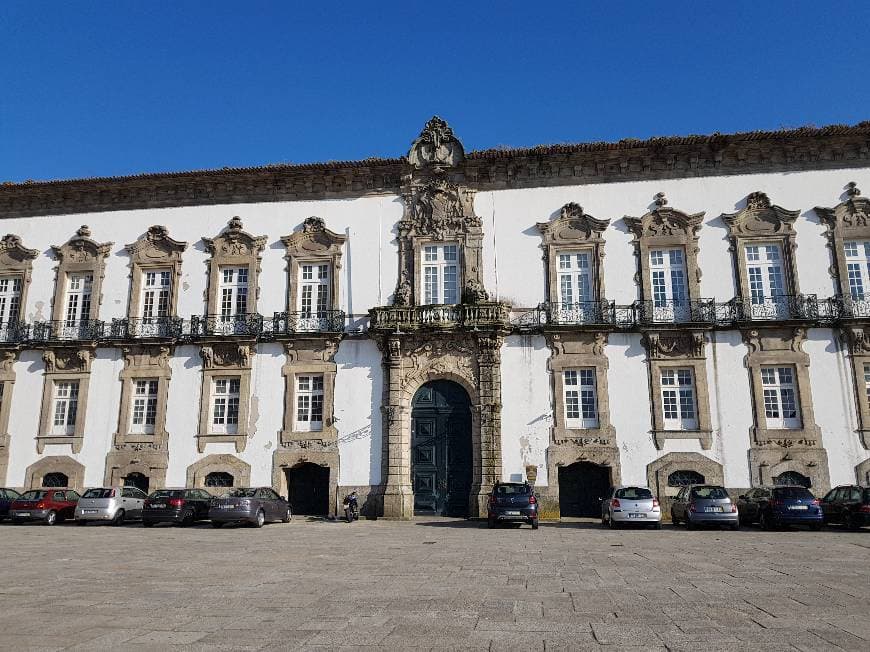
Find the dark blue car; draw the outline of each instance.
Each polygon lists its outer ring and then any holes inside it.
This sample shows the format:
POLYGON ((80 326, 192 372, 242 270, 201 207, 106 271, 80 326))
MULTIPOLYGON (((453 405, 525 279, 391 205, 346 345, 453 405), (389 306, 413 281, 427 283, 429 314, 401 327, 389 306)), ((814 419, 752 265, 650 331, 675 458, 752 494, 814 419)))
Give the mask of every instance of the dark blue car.
POLYGON ((757 523, 764 529, 793 525, 805 525, 814 530, 821 529, 824 518, 820 502, 809 490, 801 486, 773 486, 756 488, 738 497, 738 506, 740 522, 746 524, 757 523))
POLYGON ((9 518, 9 511, 12 501, 19 498, 20 494, 16 491, 12 489, 0 488, 0 522, 8 518, 9 518))

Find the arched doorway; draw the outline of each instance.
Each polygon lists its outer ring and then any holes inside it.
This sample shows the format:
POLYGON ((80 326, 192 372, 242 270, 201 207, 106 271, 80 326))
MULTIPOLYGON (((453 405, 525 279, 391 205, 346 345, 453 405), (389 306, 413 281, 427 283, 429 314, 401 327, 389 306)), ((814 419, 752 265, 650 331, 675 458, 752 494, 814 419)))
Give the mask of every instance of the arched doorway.
POLYGON ((469 395, 459 384, 445 379, 424 383, 415 394, 412 403, 411 426, 411 481, 414 493, 414 513, 463 517, 468 515, 472 474, 473 454, 471 432, 471 409, 469 395))
POLYGON ((558 467, 560 515, 564 517, 599 517, 601 513, 600 506, 600 499, 604 498, 611 484, 611 468, 584 461, 558 467))
POLYGON ((42 487, 51 488, 67 488, 69 485, 69 479, 66 474, 59 472, 51 472, 43 475, 42 487))
POLYGON ((307 462, 286 470, 288 491, 292 514, 321 516, 329 514, 330 467, 307 462))
POLYGON ((132 472, 123 478, 123 485, 129 487, 134 487, 142 491, 147 494, 149 491, 150 479, 142 473, 136 472, 132 472))

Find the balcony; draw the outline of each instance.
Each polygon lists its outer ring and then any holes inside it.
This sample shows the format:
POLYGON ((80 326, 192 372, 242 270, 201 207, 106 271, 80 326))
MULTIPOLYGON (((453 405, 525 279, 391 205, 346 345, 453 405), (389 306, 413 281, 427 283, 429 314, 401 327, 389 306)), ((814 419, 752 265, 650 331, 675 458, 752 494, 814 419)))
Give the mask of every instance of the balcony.
POLYGON ((555 303, 546 305, 546 318, 549 325, 588 325, 592 326, 611 325, 616 324, 616 307, 615 302, 606 300, 597 301, 570 303, 555 303))
POLYGON ((768 297, 758 296, 746 299, 740 297, 733 299, 730 303, 734 322, 777 321, 816 321, 820 319, 819 303, 815 294, 804 295, 800 294, 794 295, 776 295, 768 297))
POLYGON ((509 304, 488 302, 473 304, 406 306, 394 306, 380 307, 370 310, 371 322, 371 329, 381 331, 448 330, 461 328, 474 329, 510 328, 510 308, 509 304))
POLYGON ((851 297, 837 296, 828 300, 824 308, 820 304, 820 311, 824 313, 834 313, 834 318, 847 319, 866 319, 870 318, 870 300, 866 299, 855 299, 851 297))
POLYGON ((343 333, 346 319, 345 312, 341 310, 329 310, 312 312, 308 311, 284 312, 276 312, 273 317, 271 327, 271 335, 276 336, 287 336, 300 333, 343 333))
POLYGON ((15 320, 16 321, 0 322, 0 343, 16 343, 23 342, 29 339, 30 328, 26 323, 15 320))
POLYGON ((105 323, 100 320, 49 320, 51 321, 36 322, 31 326, 30 341, 41 342, 86 341, 95 341, 103 338, 105 334, 105 323))
POLYGON ((151 339, 176 339, 182 337, 183 327, 183 320, 179 317, 168 317, 114 319, 111 324, 109 336, 111 339, 126 340, 151 339))
POLYGON ((223 315, 193 315, 190 320, 189 327, 189 334, 191 338, 212 337, 257 337, 263 332, 263 317, 255 313, 249 314, 223 315))
POLYGON ((659 324, 683 324, 688 325, 711 326, 715 323, 717 314, 715 300, 703 298, 701 299, 669 300, 650 300, 636 301, 634 305, 637 322, 642 325, 659 324))

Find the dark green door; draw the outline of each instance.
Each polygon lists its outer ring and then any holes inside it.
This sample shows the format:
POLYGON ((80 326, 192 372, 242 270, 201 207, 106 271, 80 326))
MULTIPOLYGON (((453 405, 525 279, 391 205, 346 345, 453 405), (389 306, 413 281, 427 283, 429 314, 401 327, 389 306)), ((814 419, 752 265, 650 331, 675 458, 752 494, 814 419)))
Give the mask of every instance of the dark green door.
POLYGON ((461 386, 450 381, 433 381, 422 385, 415 395, 412 404, 411 470, 415 513, 462 517, 467 516, 472 473, 471 417, 469 397, 461 386))

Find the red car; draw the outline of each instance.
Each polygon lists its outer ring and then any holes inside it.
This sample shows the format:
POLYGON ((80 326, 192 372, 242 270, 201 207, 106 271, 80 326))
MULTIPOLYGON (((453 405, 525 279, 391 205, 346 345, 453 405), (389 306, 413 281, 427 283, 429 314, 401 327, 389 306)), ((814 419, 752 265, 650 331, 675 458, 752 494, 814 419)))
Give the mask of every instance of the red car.
POLYGON ((44 490, 33 490, 27 491, 11 503, 9 513, 13 522, 17 523, 27 521, 43 521, 48 525, 54 525, 58 520, 73 519, 76 505, 80 497, 76 491, 69 489, 48 489, 44 490))

